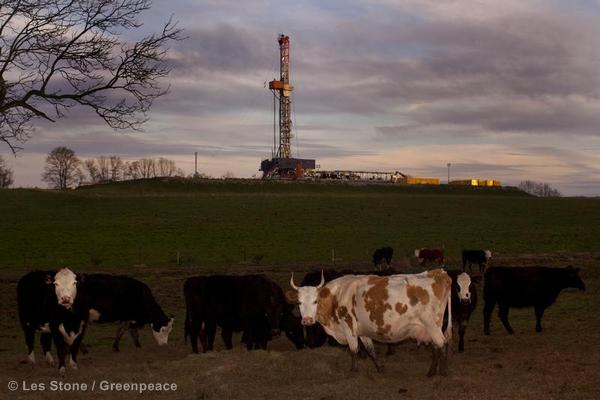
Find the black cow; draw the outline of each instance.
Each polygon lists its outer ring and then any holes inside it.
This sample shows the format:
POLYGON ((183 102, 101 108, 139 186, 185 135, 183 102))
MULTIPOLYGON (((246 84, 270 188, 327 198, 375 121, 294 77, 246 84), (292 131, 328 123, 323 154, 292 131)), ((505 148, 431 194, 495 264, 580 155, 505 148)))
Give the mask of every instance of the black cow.
POLYGON ((251 350, 256 347, 265 348, 272 335, 279 334, 282 317, 286 308, 285 298, 281 289, 264 275, 248 275, 238 276, 215 275, 189 278, 184 282, 184 294, 186 305, 185 337, 190 336, 193 353, 198 353, 198 338, 201 341, 203 352, 213 350, 214 340, 217 325, 221 327, 221 335, 227 349, 232 349, 232 333, 243 331, 247 349, 251 350))
POLYGON ((471 277, 465 272, 448 270, 446 271, 452 280, 451 304, 452 310, 452 319, 458 327, 459 339, 458 352, 464 352, 464 337, 469 319, 472 313, 475 309, 477 305, 477 292, 475 283, 479 281, 481 277, 471 277))
POLYGON ((393 254, 393 247, 384 247, 375 250, 373 254, 373 262, 375 269, 381 270, 381 264, 385 261, 387 265, 387 268, 390 268, 393 254))
POLYGON ((480 273, 483 273, 486 267, 489 260, 492 256, 491 250, 463 250, 462 254, 463 272, 465 272, 468 264, 471 274, 472 272, 472 265, 475 264, 479 265, 480 273))
POLYGON ((536 332, 542 332, 541 319, 546 308, 553 304, 562 289, 569 288, 576 288, 585 291, 585 285, 579 276, 579 268, 568 267, 564 268, 553 268, 537 266, 533 267, 494 267, 487 270, 484 276, 484 331, 485 335, 490 335, 490 318, 496 303, 500 306, 498 316, 509 334, 513 334, 514 332, 508 321, 509 307, 517 308, 534 307, 536 318, 536 332))
MULTIPOLYGON (((59 305, 52 282, 56 271, 32 271, 23 276, 17 283, 17 301, 19 318, 24 334, 28 350, 28 361, 35 364, 34 346, 35 334, 37 330, 41 330, 40 341, 46 360, 50 364, 55 364, 51 352, 52 341, 56 343, 59 361, 58 369, 64 374, 66 354, 68 348, 83 332, 83 322, 59 305)), ((76 351, 71 347, 71 366, 76 368, 76 351)))
MULTIPOLYGON (((301 317, 294 312, 295 306, 291 304, 287 303, 282 288, 276 283, 271 280, 272 290, 272 294, 278 303, 284 302, 283 311, 280 320, 280 331, 284 332, 287 338, 295 345, 297 349, 302 349, 305 345, 304 330, 301 321, 301 317)), ((253 322, 252 330, 253 343, 249 343, 248 336, 244 330, 241 341, 247 345, 253 346, 254 349, 261 349, 266 350, 268 342, 273 339, 271 326, 269 320, 266 315, 253 322)))
POLYGON ((95 322, 100 323, 120 322, 113 346, 114 351, 119 351, 119 341, 125 329, 129 327, 138 348, 137 329, 149 324, 155 339, 159 345, 167 345, 169 333, 172 329, 173 319, 167 316, 156 301, 147 285, 136 279, 127 276, 102 274, 84 274, 76 275, 64 268, 55 275, 55 285, 59 302, 74 313, 77 317, 89 323, 95 322), (64 290, 64 286, 70 290, 64 290))

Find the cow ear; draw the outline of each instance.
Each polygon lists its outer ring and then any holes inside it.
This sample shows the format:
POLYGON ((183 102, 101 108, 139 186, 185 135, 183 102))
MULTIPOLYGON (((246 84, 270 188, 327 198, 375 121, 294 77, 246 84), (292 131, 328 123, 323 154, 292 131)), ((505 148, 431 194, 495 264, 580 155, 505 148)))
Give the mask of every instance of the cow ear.
POLYGON ((298 292, 294 290, 287 290, 285 294, 287 301, 291 303, 297 303, 298 301, 298 292))
POLYGON ((49 274, 47 274, 45 278, 45 284, 49 285, 52 284, 53 284, 54 280, 53 276, 49 274))

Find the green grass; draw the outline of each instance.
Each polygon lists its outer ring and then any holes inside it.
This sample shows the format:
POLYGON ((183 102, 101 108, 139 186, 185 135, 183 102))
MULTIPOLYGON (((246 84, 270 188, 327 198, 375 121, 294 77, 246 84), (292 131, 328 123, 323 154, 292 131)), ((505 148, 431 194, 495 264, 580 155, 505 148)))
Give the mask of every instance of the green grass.
POLYGON ((544 199, 527 196, 517 190, 507 190, 447 187, 405 187, 397 185, 366 185, 360 186, 337 184, 219 181, 198 182, 158 179, 98 186, 65 192, 17 189, 0 191, 0 269, 55 268, 68 265, 78 269, 99 269, 105 267, 127 267, 135 264, 164 265, 175 263, 178 251, 183 264, 224 266, 260 261, 264 265, 330 263, 332 247, 343 262, 369 262, 373 249, 385 245, 394 246, 396 257, 410 256, 415 247, 444 245, 449 256, 457 259, 462 248, 488 248, 500 254, 599 251, 600 223, 600 200, 581 198, 544 199))

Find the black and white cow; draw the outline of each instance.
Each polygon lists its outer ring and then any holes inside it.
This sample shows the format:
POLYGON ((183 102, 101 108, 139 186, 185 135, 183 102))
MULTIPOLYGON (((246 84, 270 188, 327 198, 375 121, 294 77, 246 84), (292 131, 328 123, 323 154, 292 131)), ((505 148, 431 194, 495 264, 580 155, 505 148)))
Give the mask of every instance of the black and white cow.
POLYGON ((498 315, 508 333, 513 334, 514 332, 508 321, 509 307, 515 308, 534 307, 536 318, 536 332, 542 332, 541 319, 546 308, 553 304, 561 291, 566 288, 576 288, 585 291, 585 284, 579 276, 579 268, 568 267, 564 268, 553 268, 536 266, 534 267, 494 267, 487 270, 484 276, 484 333, 489 336, 491 315, 497 302, 499 306, 498 315))
MULTIPOLYGON (((56 345, 58 354, 60 371, 63 375, 67 350, 83 332, 83 321, 58 305, 53 283, 55 271, 31 271, 22 277, 17 284, 17 301, 19 318, 24 334, 28 350, 28 361, 35 365, 34 343, 36 330, 41 331, 40 340, 42 349, 49 364, 55 364, 51 351, 52 340, 56 345)), ((76 352, 72 347, 70 364, 73 368, 77 368, 76 359, 76 352)))
POLYGON ((161 346, 167 344, 169 335, 172 329, 173 319, 167 316, 156 301, 147 285, 140 281, 130 277, 105 274, 76 274, 66 268, 59 271, 55 276, 54 281, 57 298, 60 304, 88 323, 99 323, 120 322, 115 340, 112 348, 118 352, 118 343, 126 328, 136 329, 132 333, 136 346, 140 346, 137 340, 137 328, 146 325, 150 325, 155 341, 161 346))
POLYGON ((452 291, 451 295, 452 313, 453 320, 458 327, 459 338, 458 351, 464 352, 464 337, 470 317, 477 305, 477 292, 475 283, 479 281, 481 277, 471 277, 466 272, 447 270, 447 274, 452 278, 452 291))
POLYGON ((492 254, 490 250, 463 250, 462 254, 463 272, 465 272, 468 264, 471 273, 472 275, 472 265, 477 264, 482 274, 487 266, 488 261, 492 258, 492 254))
POLYGON ((386 263, 386 268, 390 268, 393 255, 393 247, 384 247, 375 250, 373 254, 373 263, 376 270, 382 270, 382 265, 385 260, 386 263))

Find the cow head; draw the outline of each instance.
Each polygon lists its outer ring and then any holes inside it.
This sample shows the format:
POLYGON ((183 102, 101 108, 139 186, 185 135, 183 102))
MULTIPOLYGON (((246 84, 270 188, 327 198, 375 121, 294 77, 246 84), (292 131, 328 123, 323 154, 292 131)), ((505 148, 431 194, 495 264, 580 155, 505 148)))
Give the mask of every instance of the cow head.
POLYGON ((580 268, 573 268, 571 265, 564 269, 566 270, 566 280, 564 278, 565 286, 568 287, 576 288, 581 290, 585 290, 585 285, 579 275, 580 268))
POLYGON ((57 272, 52 280, 48 279, 46 281, 47 284, 54 284, 56 296, 58 303, 67 309, 71 309, 77 294, 77 287, 78 279, 77 275, 67 268, 63 268, 57 272))
POLYGON ((300 312, 302 318, 301 321, 302 325, 314 325, 316 322, 318 299, 319 290, 324 286, 325 282, 323 271, 321 273, 321 283, 317 286, 309 286, 297 287, 294 282, 293 273, 290 281, 290 285, 295 290, 286 292, 286 296, 289 301, 298 303, 300 312))
POLYGON ((414 252, 415 257, 418 258, 419 258, 421 249, 415 249, 414 252))
POLYGON ((488 260, 492 258, 492 254, 490 250, 486 250, 484 251, 486 260, 488 260))
POLYGON ((471 290, 470 292, 471 278, 467 273, 463 272, 456 278, 458 295, 459 299, 462 303, 471 303, 471 290))
POLYGON ((168 337, 171 331, 173 326, 174 318, 170 318, 165 324, 153 323, 150 324, 152 331, 154 337, 158 345, 161 346, 168 344, 168 337))

